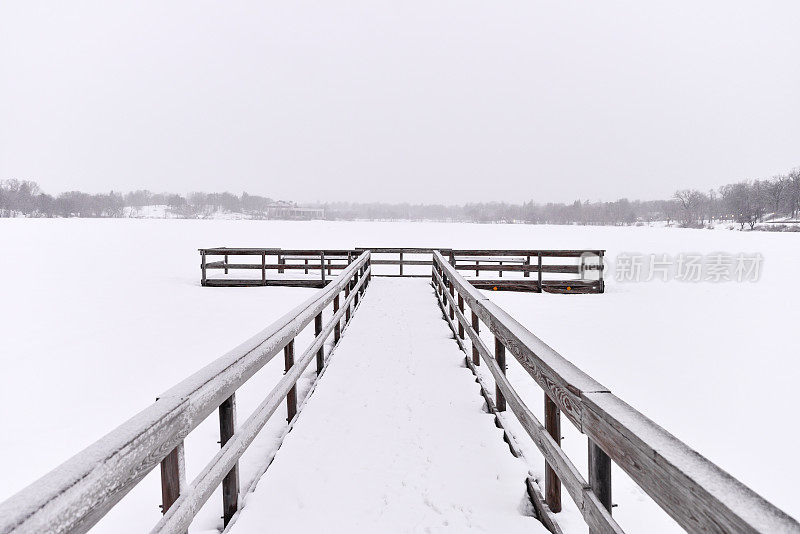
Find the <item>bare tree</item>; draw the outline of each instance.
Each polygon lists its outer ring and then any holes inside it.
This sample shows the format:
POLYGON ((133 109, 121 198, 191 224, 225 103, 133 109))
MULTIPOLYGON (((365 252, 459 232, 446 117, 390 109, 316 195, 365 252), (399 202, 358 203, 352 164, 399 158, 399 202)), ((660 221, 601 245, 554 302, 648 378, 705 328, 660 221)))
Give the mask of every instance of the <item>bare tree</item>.
POLYGON ((774 176, 770 181, 765 181, 763 185, 766 198, 769 200, 774 219, 779 213, 780 205, 788 191, 789 187, 789 179, 785 176, 774 176))

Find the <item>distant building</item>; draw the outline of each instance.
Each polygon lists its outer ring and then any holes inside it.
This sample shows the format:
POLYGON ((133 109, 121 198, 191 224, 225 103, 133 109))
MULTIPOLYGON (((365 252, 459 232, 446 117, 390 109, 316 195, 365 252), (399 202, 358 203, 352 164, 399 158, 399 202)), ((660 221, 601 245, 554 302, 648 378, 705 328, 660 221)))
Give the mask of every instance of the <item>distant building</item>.
POLYGON ((300 207, 292 203, 283 201, 280 201, 268 206, 265 211, 266 217, 272 219, 282 219, 305 220, 320 219, 324 218, 324 208, 320 208, 300 207))

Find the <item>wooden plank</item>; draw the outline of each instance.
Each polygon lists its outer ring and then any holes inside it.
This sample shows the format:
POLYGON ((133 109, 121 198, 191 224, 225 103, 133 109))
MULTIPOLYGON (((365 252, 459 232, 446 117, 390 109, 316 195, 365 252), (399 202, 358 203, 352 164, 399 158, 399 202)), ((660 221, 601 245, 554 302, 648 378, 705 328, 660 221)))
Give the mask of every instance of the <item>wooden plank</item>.
MULTIPOLYGON (((375 265, 401 265, 401 262, 399 260, 389 259, 374 259, 370 262, 375 265)), ((404 259, 402 262, 402 265, 416 265, 427 266, 433 264, 432 260, 408 260, 404 259)))
POLYGON ((532 256, 540 254, 545 257, 580 257, 586 253, 597 255, 605 251, 595 250, 550 250, 528 249, 453 249, 447 253, 451 252, 455 256, 525 256, 530 255, 532 256))
POLYGON ((736 479, 611 393, 585 393, 584 428, 588 436, 680 525, 689 532, 729 532, 800 533, 800 524, 736 479))
MULTIPOLYGON (((297 391, 296 386, 292 386, 292 387, 287 394, 286 398, 287 410, 287 422, 291 422, 294 418, 297 412, 297 391)), ((294 340, 293 338, 284 348, 285 372, 286 374, 293 368, 295 361, 294 340)))
MULTIPOLYGON (((500 273, 507 272, 539 272, 539 265, 516 264, 508 265, 503 262, 498 262, 498 264, 475 265, 469 264, 456 264, 455 268, 460 271, 491 271, 500 273)), ((540 267, 542 272, 547 273, 580 274, 580 265, 563 265, 545 264, 540 267)))
POLYGON ((169 509, 186 489, 186 479, 184 449, 183 442, 181 442, 161 461, 160 468, 161 472, 162 514, 166 514, 169 509))
POLYGON ((526 478, 526 487, 528 491, 529 497, 534 505, 537 515, 537 517, 552 534, 561 534, 563 532, 557 522, 555 514, 545 502, 544 497, 542 496, 536 481, 531 477, 526 478))
MULTIPOLYGON (((322 343, 319 348, 316 355, 317 373, 321 373, 324 366, 324 343, 322 343)), ((315 336, 320 336, 323 330, 322 315, 322 311, 315 318, 315 336)), ((356 302, 357 300, 357 294, 356 296, 356 302)))
MULTIPOLYGON (((546 461, 545 463, 545 501, 551 510, 556 513, 561 511, 562 507, 561 496, 561 484, 556 472, 546 461)), ((560 446, 561 440, 561 435, 560 412, 555 404, 545 392, 544 397, 544 408, 545 428, 547 432, 556 444, 560 446)))
POLYGON ((313 280, 301 279, 297 280, 283 279, 269 279, 265 280, 251 279, 209 279, 206 283, 206 287, 255 287, 259 286, 272 287, 294 287, 317 288, 325 287, 329 281, 324 285, 321 280, 313 280))
MULTIPOLYGON (((209 262, 205 268, 212 270, 226 269, 235 270, 259 270, 263 268, 267 270, 277 270, 281 272, 285 270, 318 270, 322 269, 326 270, 330 268, 330 270, 343 270, 347 268, 347 265, 341 264, 321 265, 317 263, 301 264, 277 263, 273 264, 265 263, 230 263, 226 264, 222 262, 209 262)), ((319 256, 315 259, 319 261, 319 256)))
MULTIPOLYGON (((612 510, 611 460, 607 454, 590 439, 588 441, 588 461, 589 483, 592 492, 596 497, 599 502, 610 514, 612 510)), ((598 531, 590 528, 590 534, 597 534, 598 531)))
MULTIPOLYGON (((227 526, 238 509, 239 481, 239 465, 237 461, 222 481, 223 513, 223 526, 227 526)), ((236 403, 234 394, 219 406, 220 434, 220 444, 223 448, 236 432, 236 403)))
POLYGON ((189 430, 187 411, 188 402, 184 399, 162 399, 151 405, 61 465, 0 504, 0 533, 41 533, 54 531, 56 525, 59 532, 86 532, 98 521, 148 473, 179 445, 189 430))
MULTIPOLYGON (((495 359, 502 374, 506 374, 505 347, 499 338, 495 337, 495 359)), ((495 394, 496 404, 498 411, 505 411, 506 407, 506 402, 504 397, 500 388, 496 386, 495 394)))

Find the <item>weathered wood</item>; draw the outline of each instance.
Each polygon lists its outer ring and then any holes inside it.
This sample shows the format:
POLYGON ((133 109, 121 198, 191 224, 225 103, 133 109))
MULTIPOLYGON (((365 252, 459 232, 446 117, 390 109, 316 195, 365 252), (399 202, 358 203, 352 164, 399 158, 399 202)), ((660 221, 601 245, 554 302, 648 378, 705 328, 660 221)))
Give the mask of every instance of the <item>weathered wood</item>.
MULTIPOLYGON (((344 310, 340 310, 324 327, 322 332, 303 353, 288 372, 282 377, 266 398, 256 409, 229 441, 192 482, 185 496, 181 497, 151 532, 155 534, 176 534, 185 530, 192 521, 196 513, 213 493, 224 476, 252 442, 301 375, 315 357, 317 350, 323 345, 326 338, 332 331, 336 320, 341 319, 344 310)), ((364 278, 354 289, 351 299, 367 278, 364 278)))
POLYGON ((683 528, 692 532, 800 532, 800 524, 727 473, 611 393, 584 395, 584 426, 587 436, 603 450, 649 495, 683 528))
MULTIPOLYGON (((500 369, 504 375, 506 371, 505 348, 501 340, 495 337, 495 358, 500 369)), ((504 397, 500 388, 496 387, 495 397, 496 399, 496 404, 498 411, 505 411, 506 407, 506 402, 504 397)))
POLYGON ((345 299, 347 303, 346 308, 346 315, 345 322, 346 326, 349 323, 351 315, 351 309, 348 298, 350 294, 350 289, 349 285, 345 287, 345 299))
MULTIPOLYGON (((316 263, 304 263, 300 264, 278 263, 263 263, 263 267, 267 270, 277 270, 281 272, 296 270, 318 270, 322 269, 334 271, 335 270, 343 270, 347 268, 347 265, 339 264, 322 265, 316 263)), ((221 270, 225 269, 236 270, 258 270, 262 269, 262 263, 236 263, 210 262, 205 266, 209 270, 221 270)), ((320 261, 318 256, 315 261, 320 261)))
MULTIPOLYGON (((402 265, 428 266, 433 264, 433 260, 412 260, 402 259, 402 265)), ((401 261, 394 259, 373 259, 370 263, 377 265, 401 265, 401 261)))
MULTIPOLYGON (((589 484, 592 491, 597 497, 602 506, 611 513, 612 507, 611 464, 610 457, 590 439, 588 441, 588 458, 589 484)), ((590 529, 590 533, 594 534, 594 531, 590 529)))
POLYGON ((323 283, 324 284, 326 280, 325 261, 325 253, 321 251, 320 256, 320 265, 321 279, 323 283))
MULTIPOLYGON (((800 532, 800 524, 608 391, 538 339, 456 273, 440 254, 433 253, 437 266, 463 296, 467 304, 514 355, 566 416, 639 484, 645 492, 685 529, 691 532, 800 532)), ((489 364, 493 359, 478 336, 469 328, 467 332, 476 344, 513 412, 539 448, 581 510, 592 532, 621 532, 605 507, 610 504, 610 493, 597 496, 575 469, 558 445, 525 407, 495 364, 489 364)))
POLYGON ((180 442, 161 462, 161 481, 162 503, 161 508, 162 514, 166 514, 169 509, 186 489, 185 459, 184 455, 183 442, 180 442))
POLYGON ((542 256, 540 252, 537 256, 537 267, 539 291, 541 293, 543 290, 543 282, 542 277, 543 273, 542 256))
POLYGON ((224 274, 228 274, 228 270, 227 266, 228 262, 228 255, 225 255, 224 258, 224 262, 226 265, 226 266, 224 270, 224 274))
MULTIPOLYGON (((296 386, 293 386, 289 391, 286 397, 287 411, 287 422, 291 422, 294 418, 297 412, 297 393, 296 386)), ((284 348, 285 374, 290 371, 294 364, 294 359, 295 355, 294 350, 294 340, 290 340, 284 348)))
MULTIPOLYGON (((499 387, 508 405, 523 427, 547 461, 560 475, 562 482, 579 509, 588 525, 603 532, 614 534, 622 534, 622 530, 589 489, 588 483, 559 446, 550 436, 513 388, 492 354, 475 331, 469 327, 466 330, 473 343, 478 349, 480 356, 495 379, 496 387, 499 387)), ((489 411, 495 413, 497 409, 490 395, 479 378, 489 411)), ((444 310, 444 300, 451 297, 444 291, 439 303, 444 310)), ((466 324, 466 318, 458 310, 456 314, 459 320, 466 324)), ((455 332, 454 327, 445 314, 451 330, 455 332)), ((441 284, 441 277, 437 272, 435 276, 441 284)), ((456 336, 457 343, 467 353, 456 336)))
MULTIPOLYGON (((156 402, 60 466, 4 502, 0 504, 0 534, 49 532, 82 533, 87 531, 172 451, 181 444, 186 435, 213 412, 292 338, 313 319, 318 310, 328 306, 336 294, 344 288, 353 272, 370 257, 368 251, 359 257, 350 269, 324 289, 249 340, 192 375, 160 396, 156 402)), ((209 496, 235 464, 235 460, 215 466, 215 483, 209 490, 209 496)), ((182 491, 180 495, 163 518, 168 518, 184 499, 182 491)), ((164 466, 174 473, 174 463, 164 466)), ((184 527, 173 532, 184 532, 184 527)), ((192 520, 189 515, 186 525, 192 520)))
MULTIPOLYGON (((317 373, 321 373, 324 367, 324 342, 318 350, 316 355, 317 373)), ((315 318, 315 336, 320 336, 322 332, 322 313, 320 312, 315 318)))
POLYGON ((284 273, 284 269, 283 265, 285 262, 285 260, 283 256, 279 254, 277 257, 278 271, 278 273, 284 273))
POLYGON ((308 269, 309 261, 310 260, 306 259, 304 261, 304 266, 305 266, 304 270, 304 274, 308 274, 309 272, 309 267, 308 269))
POLYGON ((403 274, 403 268, 404 264, 403 259, 403 252, 400 252, 399 255, 399 275, 402 276, 403 274))
MULTIPOLYGON (((504 272, 539 272, 539 265, 513 264, 509 265, 504 261, 500 261, 495 265, 488 264, 472 265, 458 264, 454 267, 459 271, 496 271, 501 278, 504 272)), ((542 272, 549 273, 576 274, 580 274, 580 265, 566 265, 546 264, 541 267, 542 272)), ((587 265, 587 270, 591 267, 587 265)))
POLYGON ((201 251, 201 285, 205 286, 207 278, 207 266, 206 253, 201 251))
MULTIPOLYGON (((471 313, 471 325, 474 332, 479 335, 480 328, 478 317, 473 310, 471 313)), ((474 342, 472 344, 472 360, 473 364, 477 366, 480 365, 480 358, 478 350, 474 342)), ((463 301, 463 297, 459 296, 463 301)))
MULTIPOLYGON (((449 312, 450 318, 452 321, 455 317, 454 312, 454 308, 457 307, 453 304, 449 304, 449 312)), ((454 297, 455 293, 455 291, 454 287, 452 283, 449 283, 449 290, 451 297, 454 297)))
POLYGON ((205 285, 209 287, 293 287, 316 288, 322 288, 331 283, 329 279, 324 285, 321 280, 297 279, 298 280, 284 279, 269 279, 265 280, 253 279, 209 279, 205 285))
MULTIPOLYGON (((532 256, 528 255, 526 257, 525 263, 526 267, 531 265, 530 261, 532 256)), ((530 271, 526 270, 523 275, 525 277, 529 277, 530 275, 530 271)), ((540 272, 541 272, 541 268, 536 269, 540 272)))
MULTIPOLYGON (((237 461, 222 481, 223 513, 223 525, 227 526, 231 519, 238 509, 239 481, 239 466, 237 461)), ((236 427, 236 403, 234 394, 221 404, 219 408, 220 430, 220 443, 223 448, 235 433, 236 427)))
POLYGON ((537 517, 552 534, 561 534, 563 533, 557 521, 554 511, 549 508, 539 490, 537 483, 531 476, 526 479, 526 487, 531 501, 534 505, 536 511, 537 517))
MULTIPOLYGON (((549 508, 555 513, 560 512, 562 508, 561 497, 561 483, 554 469, 545 461, 545 500, 549 508)), ((544 397, 544 411, 545 429, 556 444, 560 446, 561 440, 561 435, 560 412, 555 404, 545 392, 544 397)))
MULTIPOLYGON (((464 313, 464 302, 463 298, 459 293, 458 298, 458 307, 462 314, 464 313)), ((463 341, 465 337, 464 332, 464 327, 459 321, 458 330, 458 335, 463 341)))
MULTIPOLYGON (((334 343, 338 343, 341 333, 341 326, 339 321, 334 328, 334 343)), ((337 294, 333 302, 333 307, 334 315, 339 309, 339 294, 337 294)))

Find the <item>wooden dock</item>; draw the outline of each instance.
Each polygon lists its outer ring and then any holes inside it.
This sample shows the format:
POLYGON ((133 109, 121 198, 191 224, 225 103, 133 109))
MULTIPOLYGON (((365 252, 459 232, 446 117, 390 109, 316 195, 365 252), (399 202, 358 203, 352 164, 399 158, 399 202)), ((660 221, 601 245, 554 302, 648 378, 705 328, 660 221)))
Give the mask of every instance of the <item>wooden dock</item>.
MULTIPOLYGON (((521 455, 516 438, 530 438, 546 465, 544 481, 525 476, 518 486, 525 489, 542 528, 558 534, 563 488, 576 505, 591 534, 624 532, 612 514, 612 462, 621 469, 682 528, 689 532, 736 533, 800 533, 799 523, 621 399, 545 343, 498 306, 463 275, 457 258, 469 257, 473 271, 475 257, 497 259, 516 267, 538 264, 545 251, 530 256, 511 250, 506 257, 496 251, 431 251, 430 287, 421 283, 408 298, 386 298, 370 313, 386 315, 378 328, 367 328, 349 346, 348 360, 369 359, 371 372, 380 373, 378 356, 412 359, 400 349, 402 339, 418 336, 414 328, 396 332, 405 317, 452 332, 452 338, 440 337, 463 352, 465 373, 484 365, 494 380, 493 387, 476 375, 489 412, 499 415, 495 421, 500 428, 512 416, 528 436, 504 434, 512 454, 521 455), (522 397, 505 375, 507 358, 515 358, 543 392, 543 422, 527 405, 535 399, 522 397), (587 437, 588 474, 581 473, 560 445, 562 421, 571 424, 587 437), (384 334, 393 338, 382 355, 379 341, 384 334), (425 302, 439 306, 442 313, 431 313, 425 302)), ((92 445, 0 505, 0 534, 57 533, 86 533, 152 470, 160 468, 162 517, 151 533, 185 534, 194 517, 221 486, 220 511, 232 533, 238 531, 232 521, 242 515, 238 461, 280 406, 285 405, 289 426, 303 421, 296 394, 296 382, 306 368, 315 365, 317 380, 327 367, 338 365, 333 354, 364 301, 374 275, 373 249, 351 252, 338 276, 324 279, 324 288, 251 339, 158 396, 157 401, 92 445), (216 412, 220 421, 220 450, 191 482, 186 479, 184 440, 206 418, 216 412), (283 354, 286 372, 246 421, 237 424, 236 391, 278 354, 283 354), (314 322, 314 338, 306 348, 296 348, 294 339, 314 322), (332 338, 334 347, 326 352, 326 341, 332 338)), ((378 389, 370 399, 360 399, 382 416, 381 406, 389 410, 393 399, 382 395, 389 387, 378 389)), ((448 417, 446 397, 438 393, 441 406, 435 413, 418 409, 417 417, 448 417)), ((267 256, 266 249, 214 249, 220 253, 267 256)), ((383 437, 367 433, 362 427, 364 447, 383 448, 383 437)), ((419 372, 445 373, 439 363, 421 367, 419 372)), ((439 385, 439 374, 426 376, 430 389, 439 385)), ((557 251, 564 257, 581 257, 582 251, 557 251)), ((259 520, 259 529, 270 530, 269 516, 259 520)), ((482 469, 465 462, 456 472, 482 469)), ((501 462, 493 452, 482 459, 487 462, 501 462)), ((270 250, 286 262, 286 251, 270 250)), ((438 347, 425 358, 438 358, 438 347)), ((316 531, 325 531, 325 516, 316 531)), ((327 271, 328 263, 320 260, 319 268, 327 271)), ((382 284, 410 282, 385 279, 382 284)))
POLYGON ((603 265, 604 250, 459 249, 406 247, 379 247, 347 249, 326 249, 235 248, 217 247, 199 250, 201 257, 201 285, 211 287, 240 287, 277 286, 319 288, 324 287, 360 254, 369 250, 376 277, 408 277, 429 278, 428 270, 433 266, 433 253, 439 252, 477 288, 496 291, 541 292, 572 294, 604 292, 603 265), (240 273, 251 273, 248 278, 240 273), (241 275, 229 275, 232 271, 241 275))

